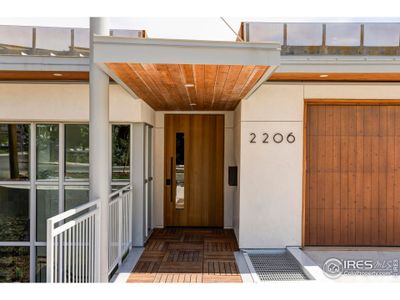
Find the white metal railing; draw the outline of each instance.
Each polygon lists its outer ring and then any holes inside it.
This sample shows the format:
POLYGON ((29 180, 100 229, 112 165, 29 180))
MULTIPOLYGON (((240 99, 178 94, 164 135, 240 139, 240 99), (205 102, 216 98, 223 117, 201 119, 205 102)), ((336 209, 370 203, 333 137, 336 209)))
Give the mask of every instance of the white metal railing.
POLYGON ((116 266, 120 265, 124 256, 129 250, 132 245, 132 189, 130 184, 111 194, 109 198, 110 199, 108 213, 109 218, 108 235, 109 244, 108 253, 108 270, 109 274, 114 270, 116 266))
MULTIPOLYGON (((82 283, 99 282, 100 276, 100 200, 96 200, 67 211, 48 219, 47 222, 47 282, 54 283, 82 283)), ((108 212, 108 274, 112 273, 113 270, 122 263, 123 258, 129 251, 132 245, 132 189, 130 184, 109 195, 108 212)))
POLYGON ((100 200, 96 200, 88 203, 55 216, 47 220, 47 282, 54 283, 86 283, 99 281, 99 251, 100 247, 99 243, 100 225, 100 200))

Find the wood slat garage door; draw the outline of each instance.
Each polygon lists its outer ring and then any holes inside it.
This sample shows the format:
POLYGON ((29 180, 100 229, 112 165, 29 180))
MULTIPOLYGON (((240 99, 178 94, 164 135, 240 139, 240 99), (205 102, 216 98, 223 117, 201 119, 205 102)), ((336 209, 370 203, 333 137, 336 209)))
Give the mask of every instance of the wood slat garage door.
POLYGON ((392 105, 314 105, 308 104, 307 109, 305 212, 304 245, 371 246, 389 246, 400 245, 400 106, 392 105))

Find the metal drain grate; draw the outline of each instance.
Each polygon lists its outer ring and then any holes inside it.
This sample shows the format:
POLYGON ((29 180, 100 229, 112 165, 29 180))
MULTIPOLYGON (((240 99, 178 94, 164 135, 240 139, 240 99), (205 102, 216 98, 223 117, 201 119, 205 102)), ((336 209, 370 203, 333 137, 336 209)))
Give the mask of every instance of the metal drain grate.
POLYGON ((285 251, 278 252, 248 253, 248 255, 256 273, 259 277, 261 281, 289 281, 308 280, 308 277, 304 273, 296 260, 288 251, 284 250, 285 251))

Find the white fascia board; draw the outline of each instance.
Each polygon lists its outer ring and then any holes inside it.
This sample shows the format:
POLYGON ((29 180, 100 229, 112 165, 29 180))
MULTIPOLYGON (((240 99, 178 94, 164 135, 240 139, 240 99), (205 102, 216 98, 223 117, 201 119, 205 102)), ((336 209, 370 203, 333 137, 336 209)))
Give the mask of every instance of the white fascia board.
POLYGON ((89 57, 59 57, 37 56, 28 56, 0 55, 0 70, 5 71, 78 71, 89 72, 89 57))
POLYGON ((369 57, 339 56, 291 56, 289 57, 281 56, 281 63, 275 72, 280 73, 294 73, 298 72, 305 73, 400 73, 400 57, 367 56, 369 57))
POLYGON ((274 66, 279 65, 280 57, 280 47, 279 43, 250 43, 211 41, 182 40, 164 39, 145 39, 101 36, 95 36, 93 49, 94 63, 143 63, 176 64, 205 64, 228 65, 253 65, 274 66))

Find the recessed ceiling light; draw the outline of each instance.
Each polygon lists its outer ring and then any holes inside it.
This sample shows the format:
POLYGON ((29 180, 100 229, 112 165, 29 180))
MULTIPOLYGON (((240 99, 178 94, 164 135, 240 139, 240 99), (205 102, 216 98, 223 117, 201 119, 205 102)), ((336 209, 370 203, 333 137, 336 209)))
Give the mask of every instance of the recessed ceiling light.
POLYGON ((324 78, 328 77, 328 74, 320 74, 320 78, 324 78))
POLYGON ((187 88, 195 87, 194 86, 194 84, 192 83, 188 83, 183 85, 187 88))
POLYGON ((60 77, 64 75, 60 73, 59 73, 53 73, 53 76, 58 77, 60 77))

